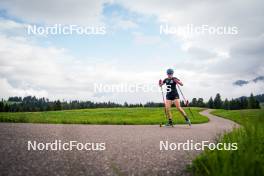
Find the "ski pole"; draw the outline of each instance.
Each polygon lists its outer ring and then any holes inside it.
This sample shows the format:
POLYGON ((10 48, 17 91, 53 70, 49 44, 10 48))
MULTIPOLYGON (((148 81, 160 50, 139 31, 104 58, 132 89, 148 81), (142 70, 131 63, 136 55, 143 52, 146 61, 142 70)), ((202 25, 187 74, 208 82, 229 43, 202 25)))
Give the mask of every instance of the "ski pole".
POLYGON ((193 118, 194 116, 189 106, 189 104, 188 100, 186 100, 185 96, 184 96, 180 87, 178 84, 176 84, 185 102, 186 106, 188 106, 188 108, 193 118))
POLYGON ((166 105, 163 91, 162 86, 160 86, 163 100, 164 106, 164 110, 166 119, 168 119, 167 114, 166 105))
POLYGON ((165 117, 167 121, 168 118, 168 114, 167 113, 165 100, 164 93, 162 87, 162 80, 159 80, 159 84, 161 89, 161 93, 162 95, 164 107, 165 117))

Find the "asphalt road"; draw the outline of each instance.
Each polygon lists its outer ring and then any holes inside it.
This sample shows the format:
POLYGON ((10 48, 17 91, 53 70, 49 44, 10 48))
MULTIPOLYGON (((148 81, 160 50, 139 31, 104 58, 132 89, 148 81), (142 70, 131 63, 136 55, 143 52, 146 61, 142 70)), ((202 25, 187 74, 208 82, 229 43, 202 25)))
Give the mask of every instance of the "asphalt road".
POLYGON ((187 142, 187 140, 193 140, 193 142, 209 141, 214 142, 217 137, 224 132, 232 129, 236 124, 232 121, 217 117, 209 114, 210 109, 201 113, 208 116, 210 120, 209 123, 193 125, 191 128, 186 125, 177 125, 173 128, 163 127, 161 128, 157 125, 66 125, 46 124, 0 123, 0 175, 50 175, 145 175, 187 175, 185 169, 187 164, 190 164, 192 159, 202 151, 190 150, 191 151, 178 150, 160 150, 160 141, 166 141, 173 143, 187 142), (102 151, 73 150, 69 151, 59 150, 55 151, 51 150, 28 150, 28 141, 36 141, 39 143, 46 143, 53 142, 56 140, 60 140, 64 143, 71 141, 77 141, 81 143, 105 143, 106 150, 102 151))

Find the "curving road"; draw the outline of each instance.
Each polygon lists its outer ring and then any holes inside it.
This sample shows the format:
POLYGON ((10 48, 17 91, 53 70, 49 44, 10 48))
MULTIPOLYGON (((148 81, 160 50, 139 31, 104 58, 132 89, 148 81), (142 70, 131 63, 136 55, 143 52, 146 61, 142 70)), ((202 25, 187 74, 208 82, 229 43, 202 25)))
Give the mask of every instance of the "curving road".
POLYGON ((171 151, 160 150, 160 141, 167 141, 170 143, 176 143, 185 142, 192 139, 194 142, 209 141, 214 142, 218 135, 230 130, 238 125, 229 120, 217 117, 208 113, 212 110, 206 110, 201 113, 210 119, 209 123, 193 125, 191 128, 186 125, 177 125, 173 128, 169 128, 150 125, 75 125, 38 124, 8 123, 0 123, 0 175, 102 175, 186 175, 185 168, 200 151, 192 150, 188 151, 180 150, 169 150, 171 151), (57 151, 47 150, 38 151, 28 150, 27 141, 35 141, 45 143, 61 140, 62 142, 77 141, 83 143, 91 142, 98 143, 103 142, 106 146, 106 150, 102 151, 88 151, 84 150, 80 151, 76 150, 70 151, 57 151))

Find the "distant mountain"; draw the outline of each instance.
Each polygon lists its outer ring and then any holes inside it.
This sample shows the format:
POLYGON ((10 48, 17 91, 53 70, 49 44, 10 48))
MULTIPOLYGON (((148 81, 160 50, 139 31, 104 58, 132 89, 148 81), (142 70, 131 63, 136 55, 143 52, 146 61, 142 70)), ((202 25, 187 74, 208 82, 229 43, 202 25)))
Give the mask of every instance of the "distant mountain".
POLYGON ((233 85, 236 86, 243 86, 247 84, 260 82, 264 82, 264 76, 259 76, 251 80, 237 80, 233 82, 233 85))
MULTIPOLYGON (((254 96, 256 100, 262 103, 264 103, 264 94, 258 94, 260 95, 256 95, 254 96)), ((246 98, 250 98, 246 96, 242 96, 236 99, 246 98)))
POLYGON ((260 102, 264 102, 264 94, 259 94, 261 95, 257 95, 255 96, 256 100, 258 100, 260 102))

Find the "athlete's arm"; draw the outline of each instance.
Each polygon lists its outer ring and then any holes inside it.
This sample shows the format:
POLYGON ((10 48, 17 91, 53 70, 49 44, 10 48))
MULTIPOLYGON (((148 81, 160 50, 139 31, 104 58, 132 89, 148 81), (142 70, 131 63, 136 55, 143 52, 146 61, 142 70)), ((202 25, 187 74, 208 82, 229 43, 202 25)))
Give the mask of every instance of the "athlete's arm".
POLYGON ((160 79, 159 82, 159 86, 161 87, 164 83, 165 82, 160 79))
POLYGON ((183 84, 179 79, 174 77, 173 79, 176 83, 177 84, 181 85, 182 87, 183 85, 183 84))

